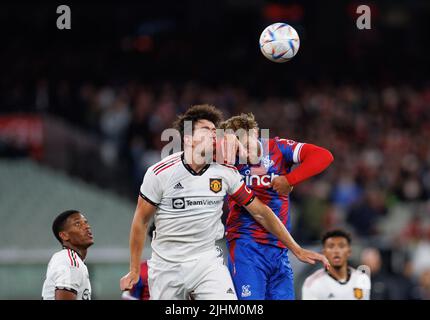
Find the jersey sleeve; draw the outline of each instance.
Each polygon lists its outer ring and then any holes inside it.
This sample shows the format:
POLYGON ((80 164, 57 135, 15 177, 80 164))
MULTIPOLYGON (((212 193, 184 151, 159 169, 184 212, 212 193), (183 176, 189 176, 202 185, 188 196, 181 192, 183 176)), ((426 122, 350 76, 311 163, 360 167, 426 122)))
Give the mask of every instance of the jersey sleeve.
POLYGON ((76 295, 83 281, 83 271, 78 266, 71 265, 70 261, 65 259, 58 262, 58 265, 55 266, 52 271, 53 273, 52 278, 54 282, 56 289, 65 290, 74 292, 76 295))
POLYGON ((358 275, 356 280, 355 287, 362 290, 363 292, 363 300, 370 300, 371 282, 371 281, 370 277, 366 274, 362 272, 358 271, 356 271, 358 275))
POLYGON ((306 279, 302 287, 302 300, 318 300, 318 297, 315 286, 310 283, 309 279, 306 279))
POLYGON ((153 170, 151 166, 145 174, 142 184, 140 188, 140 196, 150 203, 156 206, 161 202, 162 195, 161 182, 158 177, 153 170))
POLYGON ((292 163, 296 164, 301 163, 294 170, 285 175, 291 186, 294 186, 308 179, 309 178, 318 174, 325 170, 332 162, 334 158, 330 151, 324 148, 308 143, 299 143, 292 140, 284 139, 278 139, 277 142, 279 147, 288 166, 292 163))
POLYGON ((250 204, 254 200, 255 196, 252 190, 247 187, 242 177, 239 173, 236 168, 226 168, 226 172, 225 176, 227 181, 228 189, 227 187, 227 192, 230 196, 232 200, 233 200, 237 203, 242 206, 246 206, 250 204))
POLYGON ((295 140, 285 139, 277 139, 277 143, 279 148, 282 153, 283 156, 286 161, 292 163, 297 164, 301 162, 300 156, 300 152, 305 143, 299 142, 293 141, 295 140))

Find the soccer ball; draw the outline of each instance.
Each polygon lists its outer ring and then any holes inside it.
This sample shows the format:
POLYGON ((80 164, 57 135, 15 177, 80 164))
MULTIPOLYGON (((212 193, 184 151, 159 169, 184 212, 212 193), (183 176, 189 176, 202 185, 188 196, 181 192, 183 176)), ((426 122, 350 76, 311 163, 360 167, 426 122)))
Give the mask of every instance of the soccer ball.
POLYGON ((300 39, 295 29, 289 25, 285 23, 274 23, 265 28, 261 34, 259 42, 261 50, 264 56, 270 60, 275 62, 280 63, 288 61, 294 57, 297 53, 299 49, 300 43, 300 39))

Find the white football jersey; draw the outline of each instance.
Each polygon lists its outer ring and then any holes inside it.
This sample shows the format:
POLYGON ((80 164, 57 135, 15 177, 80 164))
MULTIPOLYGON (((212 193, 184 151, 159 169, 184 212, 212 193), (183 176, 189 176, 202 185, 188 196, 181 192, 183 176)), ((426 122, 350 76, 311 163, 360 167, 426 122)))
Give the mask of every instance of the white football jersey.
POLYGON ((51 259, 48 265, 46 276, 43 286, 42 293, 42 300, 55 300, 55 289, 61 289, 73 292, 77 295, 77 300, 91 300, 91 288, 88 270, 84 262, 74 250, 66 248, 54 254, 51 259))
POLYGON ((208 164, 198 173, 194 172, 183 159, 183 152, 179 152, 165 158, 148 169, 141 185, 140 194, 145 200, 157 206, 154 221, 156 227, 152 241, 153 254, 165 260, 172 262, 183 262, 191 259, 199 254, 215 247, 215 241, 222 238, 224 234, 224 227, 221 220, 223 204, 226 194, 231 195, 239 204, 248 205, 254 198, 252 191, 246 187, 241 176, 235 167, 216 163, 208 164))
POLYGON ((302 288, 302 299, 307 300, 370 300, 370 278, 364 273, 358 270, 349 267, 348 274, 348 279, 344 282, 339 281, 330 275, 325 269, 321 269, 315 272, 306 279, 302 288))

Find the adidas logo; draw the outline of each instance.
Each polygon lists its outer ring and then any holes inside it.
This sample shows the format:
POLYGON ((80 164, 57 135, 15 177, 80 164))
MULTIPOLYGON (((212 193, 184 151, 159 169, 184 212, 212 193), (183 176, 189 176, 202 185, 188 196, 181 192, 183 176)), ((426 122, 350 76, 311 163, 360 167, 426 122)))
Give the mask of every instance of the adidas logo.
POLYGON ((180 182, 178 183, 174 186, 174 189, 184 189, 184 188, 180 182))
POLYGON ((232 288, 230 288, 225 292, 229 294, 234 294, 234 292, 232 288))

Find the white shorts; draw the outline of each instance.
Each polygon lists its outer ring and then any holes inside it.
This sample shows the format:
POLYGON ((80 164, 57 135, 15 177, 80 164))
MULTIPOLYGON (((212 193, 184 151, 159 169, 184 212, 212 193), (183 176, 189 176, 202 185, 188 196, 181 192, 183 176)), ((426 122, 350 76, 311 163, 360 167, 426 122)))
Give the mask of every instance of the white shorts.
POLYGON ((190 261, 179 263, 168 262, 159 258, 153 256, 148 262, 148 283, 151 300, 237 300, 235 289, 228 269, 224 264, 222 250, 218 248, 203 253, 190 261))

